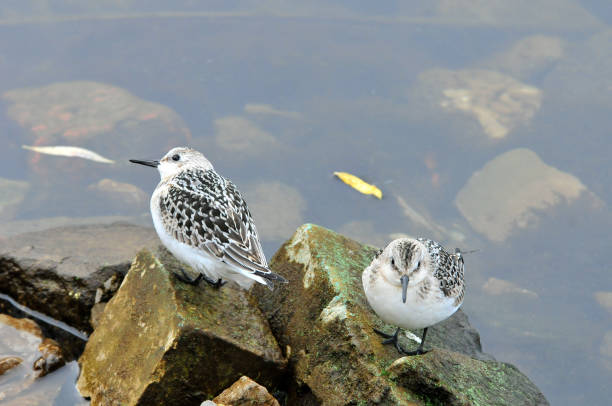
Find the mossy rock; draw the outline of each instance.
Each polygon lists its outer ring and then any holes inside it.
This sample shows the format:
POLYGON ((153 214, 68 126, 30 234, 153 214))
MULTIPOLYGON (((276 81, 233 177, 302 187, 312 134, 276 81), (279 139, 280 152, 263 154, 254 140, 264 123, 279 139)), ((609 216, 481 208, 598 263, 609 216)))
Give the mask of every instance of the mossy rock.
POLYGON ((77 385, 82 396, 91 397, 92 405, 120 404, 125 405, 199 405, 202 401, 219 393, 243 375, 247 375, 267 386, 274 388, 285 368, 286 362, 266 321, 252 296, 247 292, 227 286, 215 289, 203 283, 198 287, 179 282, 172 274, 180 265, 167 251, 160 249, 156 254, 144 249, 138 254, 118 291, 106 306, 98 325, 91 336, 79 361, 82 370, 77 385))
POLYGON ((395 361, 389 368, 391 378, 398 384, 420 394, 427 403, 452 406, 485 405, 548 405, 547 401, 537 387, 513 365, 494 361, 479 361, 458 353, 440 349, 435 349, 419 357, 403 357, 395 361))
MULTIPOLYGON (((425 388, 431 387, 431 380, 413 381, 408 385, 399 370, 392 371, 391 367, 400 357, 394 347, 381 345, 381 337, 374 332, 374 328, 392 332, 395 328, 380 321, 368 305, 363 293, 361 274, 377 252, 377 248, 361 244, 324 228, 309 223, 300 227, 289 241, 282 246, 271 260, 271 268, 289 280, 288 285, 280 286, 272 293, 258 286, 253 289, 279 343, 289 354, 295 382, 289 393, 289 404, 358 405, 376 404, 389 405, 407 405, 442 404, 449 397, 443 390, 432 393, 420 391, 420 383, 425 388), (445 396, 435 398, 439 392, 445 396)), ((495 365, 506 366, 481 351, 479 335, 469 324, 464 313, 459 311, 449 319, 429 329, 426 348, 443 348, 450 351, 432 352, 442 358, 447 356, 454 360, 455 354, 465 361, 465 368, 473 374, 485 374, 484 379, 499 379, 498 375, 492 376, 495 365)), ((514 367, 504 367, 507 371, 508 382, 523 382, 539 396, 532 398, 521 398, 523 402, 513 403, 505 400, 516 399, 515 394, 501 394, 486 387, 475 388, 493 404, 542 404, 536 401, 544 398, 534 385, 514 367)), ((437 371, 436 365, 427 361, 432 357, 419 356, 405 359, 421 362, 437 371)), ((450 393, 461 399, 460 387, 444 387, 450 393)), ((404 348, 415 349, 418 343, 402 338, 404 348)))

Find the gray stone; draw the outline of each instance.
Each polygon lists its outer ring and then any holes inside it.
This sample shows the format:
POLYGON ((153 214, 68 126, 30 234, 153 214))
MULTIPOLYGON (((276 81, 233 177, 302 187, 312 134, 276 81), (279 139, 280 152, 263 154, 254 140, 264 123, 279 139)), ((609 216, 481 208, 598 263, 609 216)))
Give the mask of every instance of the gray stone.
MULTIPOLYGON (((89 324, 90 310, 94 304, 97 290, 104 289, 104 283, 113 278, 121 280, 128 270, 133 259, 137 252, 144 247, 155 247, 159 242, 153 229, 127 224, 116 223, 108 225, 90 225, 54 228, 38 232, 20 234, 0 242, 0 292, 9 295, 22 304, 84 331, 92 331, 89 324)), ((103 294, 108 298, 113 293, 105 290, 103 294)))

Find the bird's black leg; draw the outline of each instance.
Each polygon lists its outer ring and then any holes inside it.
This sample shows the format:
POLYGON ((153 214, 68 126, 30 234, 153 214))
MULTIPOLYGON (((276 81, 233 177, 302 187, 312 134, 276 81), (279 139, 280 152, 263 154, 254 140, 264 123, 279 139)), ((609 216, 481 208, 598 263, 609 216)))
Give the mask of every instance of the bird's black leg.
POLYGON ((219 288, 227 283, 228 282, 224 281, 220 278, 216 281, 208 277, 201 273, 200 276, 209 284, 214 288, 216 289, 220 289, 219 288))
POLYGON ((425 328, 423 332, 423 333, 420 345, 419 346, 416 351, 405 352, 406 355, 421 355, 426 353, 428 351, 424 351, 423 348, 427 332, 428 328, 425 328))
POLYGON ((406 352, 399 344, 399 337, 400 328, 398 327, 395 332, 395 333, 391 335, 383 332, 379 330, 375 329, 374 330, 376 333, 386 338, 387 339, 382 341, 382 344, 394 344, 395 348, 397 349, 399 353, 406 353, 406 352))
POLYGON ((174 273, 174 274, 177 278, 178 279, 183 282, 192 285, 197 286, 203 277, 205 278, 203 274, 199 272, 198 276, 194 278, 190 278, 187 274, 183 268, 180 268, 180 273, 174 273))

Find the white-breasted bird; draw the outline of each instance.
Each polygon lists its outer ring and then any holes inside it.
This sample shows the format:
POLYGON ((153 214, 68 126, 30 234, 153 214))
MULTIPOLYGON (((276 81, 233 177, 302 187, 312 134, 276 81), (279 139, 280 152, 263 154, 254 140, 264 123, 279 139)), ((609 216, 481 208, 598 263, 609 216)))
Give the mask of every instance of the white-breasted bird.
POLYGON ((273 281, 286 283, 285 279, 269 269, 251 213, 236 186, 229 180, 219 175, 206 157, 198 151, 185 147, 172 148, 160 161, 147 161, 131 159, 130 162, 157 168, 162 178, 151 197, 150 208, 155 229, 164 246, 179 260, 189 265, 200 274, 195 278, 190 278, 182 268, 177 277, 182 281, 197 285, 202 278, 217 288, 229 280, 248 290, 255 281, 273 288, 273 281))
POLYGON ((448 318, 461 306, 464 296, 464 262, 461 252, 457 249, 453 254, 446 252, 442 246, 436 242, 428 239, 399 238, 393 241, 384 248, 364 271, 362 275, 363 288, 368 302, 378 316, 387 323, 398 326, 394 334, 388 334, 375 330, 388 339, 382 342, 386 344, 392 343, 400 353, 411 355, 422 354, 428 327, 448 318), (408 352, 401 348, 398 342, 399 328, 410 329, 424 328, 421 343, 416 351, 408 352))

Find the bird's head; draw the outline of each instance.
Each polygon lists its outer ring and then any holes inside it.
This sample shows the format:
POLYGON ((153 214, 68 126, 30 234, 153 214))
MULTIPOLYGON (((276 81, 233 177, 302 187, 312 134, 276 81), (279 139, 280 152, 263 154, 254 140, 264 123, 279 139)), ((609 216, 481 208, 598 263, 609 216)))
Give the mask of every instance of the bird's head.
POLYGON ((193 149, 186 147, 176 147, 172 149, 158 161, 146 161, 130 159, 131 162, 148 166, 155 167, 159 170, 160 174, 162 180, 173 176, 182 171, 194 168, 198 168, 204 170, 213 169, 212 165, 204 155, 193 149))
POLYGON ((427 247, 421 242, 411 238, 400 238, 391 242, 382 252, 379 257, 382 276, 391 284, 402 287, 402 300, 405 304, 406 298, 406 294, 408 287, 419 283, 426 275, 426 270, 429 265, 429 257, 427 247))

